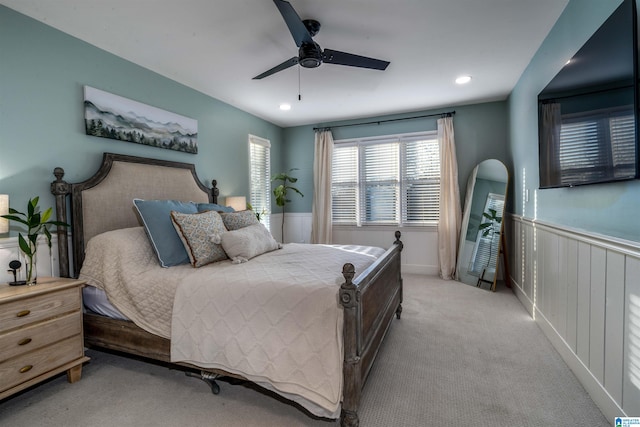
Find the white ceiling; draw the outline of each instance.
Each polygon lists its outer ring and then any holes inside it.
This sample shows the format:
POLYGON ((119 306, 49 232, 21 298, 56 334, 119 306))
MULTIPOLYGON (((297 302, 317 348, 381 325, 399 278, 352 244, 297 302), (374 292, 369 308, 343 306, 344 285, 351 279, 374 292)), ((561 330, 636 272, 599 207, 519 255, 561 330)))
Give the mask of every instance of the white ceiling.
POLYGON ((0 0, 1 4, 36 19, 98 47, 271 122, 284 127, 429 109, 505 99, 512 89, 569 0, 289 0, 302 19, 311 18, 321 21, 322 29, 314 39, 322 47, 390 61, 386 72, 327 64, 315 69, 306 69, 295 66, 261 80, 251 80, 256 75, 298 54, 297 48, 279 11, 271 0, 0 0), (461 86, 453 82, 461 74, 472 75, 471 83, 461 86), (284 102, 292 104, 291 111, 280 111, 278 105, 284 102))

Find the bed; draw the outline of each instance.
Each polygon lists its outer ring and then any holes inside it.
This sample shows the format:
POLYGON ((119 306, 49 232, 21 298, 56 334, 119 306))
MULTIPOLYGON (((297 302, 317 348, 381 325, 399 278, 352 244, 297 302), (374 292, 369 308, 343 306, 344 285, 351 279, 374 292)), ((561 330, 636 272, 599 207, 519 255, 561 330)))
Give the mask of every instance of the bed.
MULTIPOLYGON (((92 287, 103 288, 115 275, 123 283, 103 292, 116 302, 116 316, 87 310, 84 317, 85 345, 178 365, 208 381, 214 393, 220 392, 216 377, 227 376, 251 381, 298 404, 315 416, 339 418, 342 426, 357 426, 361 391, 394 316, 399 319, 402 311, 401 243, 399 231, 388 249, 330 245, 286 244, 247 259, 238 257, 192 268, 199 258, 191 255, 191 263, 163 268, 155 257, 156 245, 139 210, 134 209, 132 200, 180 202, 216 206, 219 192, 215 180, 210 188, 202 184, 192 164, 105 153, 95 175, 83 182, 70 184, 64 181, 64 170, 56 167, 51 190, 56 199, 57 220, 72 224, 72 252, 65 227, 57 230, 61 277, 81 276, 92 287), (147 293, 142 299, 156 298, 161 301, 136 311, 135 303, 128 304, 119 298, 136 287, 147 293), (259 317, 288 327, 288 334, 256 331, 256 325, 243 324, 259 317), (215 358, 207 356, 222 340, 228 347, 215 358), (157 318, 161 306, 165 306, 169 317, 157 318), (316 317, 302 318, 300 313, 312 313, 316 317), (326 379, 336 375, 340 380, 332 383, 326 379), (323 340, 336 341, 335 346, 325 345, 323 340), (254 367, 268 359, 269 366, 254 367), (242 354, 237 361, 229 355, 242 354), (304 379, 291 381, 291 375, 304 379), (276 359, 268 355, 285 354, 276 359), (251 359, 257 353, 263 358, 251 359), (290 377, 277 377, 283 372, 290 377), (338 354, 338 363, 331 362, 338 354)), ((243 213, 226 214, 203 209, 196 217, 220 215, 235 220, 243 213)), ((223 244, 235 231, 221 233, 223 244)))

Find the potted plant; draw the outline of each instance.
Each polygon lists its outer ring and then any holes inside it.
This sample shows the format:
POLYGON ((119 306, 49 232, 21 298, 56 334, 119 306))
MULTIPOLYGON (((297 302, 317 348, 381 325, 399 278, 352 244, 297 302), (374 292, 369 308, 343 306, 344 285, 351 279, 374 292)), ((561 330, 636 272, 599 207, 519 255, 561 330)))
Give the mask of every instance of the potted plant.
POLYGON ((48 246, 51 250, 51 234, 48 227, 53 226, 61 226, 68 227, 68 224, 58 221, 50 220, 53 211, 51 207, 42 212, 38 205, 39 197, 37 196, 28 201, 27 210, 26 214, 9 207, 9 215, 2 215, 2 217, 11 221, 19 222, 27 227, 26 239, 22 233, 18 233, 18 240, 20 249, 24 254, 27 260, 26 267, 26 284, 31 285, 36 284, 37 278, 35 261, 36 257, 38 236, 42 233, 46 236, 48 246))
MULTIPOLYGON (((293 177, 287 173, 283 172, 273 176, 271 180, 274 181, 281 181, 282 183, 275 187, 273 190, 277 206, 282 207, 282 213, 281 236, 283 244, 285 242, 284 233, 285 211, 285 204, 292 201, 286 197, 289 190, 294 191, 304 198, 304 195, 296 188, 288 184, 297 182, 297 178, 293 177)), ((299 169, 293 168, 288 171, 291 172, 299 169)))

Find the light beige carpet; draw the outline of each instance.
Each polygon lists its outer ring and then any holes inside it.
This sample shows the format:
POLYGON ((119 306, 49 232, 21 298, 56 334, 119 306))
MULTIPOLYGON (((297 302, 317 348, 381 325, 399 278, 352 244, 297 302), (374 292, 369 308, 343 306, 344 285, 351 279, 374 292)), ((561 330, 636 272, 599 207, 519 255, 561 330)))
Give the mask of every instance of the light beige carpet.
MULTIPOLYGON (((493 293, 459 283, 426 276, 404 275, 405 287, 402 320, 394 320, 365 388, 359 413, 362 427, 467 425, 474 426, 541 426, 563 425, 596 427, 610 425, 511 291, 503 288, 493 293)), ((81 382, 70 384, 61 376, 0 402, 0 425, 7 426, 271 426, 334 426, 334 421, 313 419, 305 412, 269 394, 247 386, 221 382, 221 394, 214 396, 207 385, 176 370, 104 352, 88 350, 91 362, 85 365, 81 382)))

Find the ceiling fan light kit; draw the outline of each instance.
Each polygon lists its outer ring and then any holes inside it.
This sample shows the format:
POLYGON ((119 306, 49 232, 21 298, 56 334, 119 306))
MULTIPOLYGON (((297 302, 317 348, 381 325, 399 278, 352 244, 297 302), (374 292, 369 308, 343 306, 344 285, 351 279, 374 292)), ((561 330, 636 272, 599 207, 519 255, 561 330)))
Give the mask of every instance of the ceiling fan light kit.
POLYGON ((323 50, 312 38, 320 31, 321 25, 317 20, 310 19, 302 20, 288 1, 282 0, 273 0, 288 27, 295 42, 299 49, 297 57, 293 57, 253 78, 254 79, 261 79, 298 64, 306 68, 317 68, 323 63, 379 70, 385 70, 389 64, 388 61, 327 49, 323 50))

